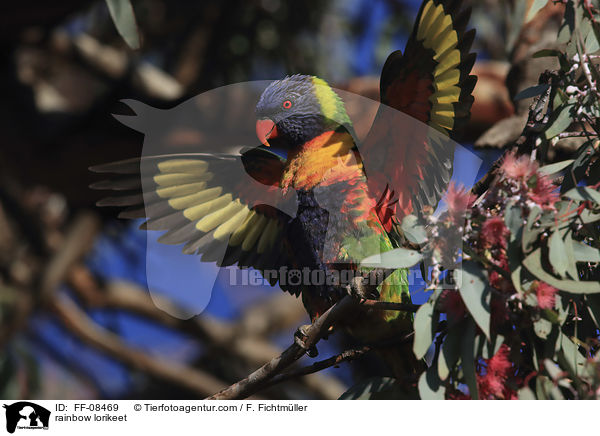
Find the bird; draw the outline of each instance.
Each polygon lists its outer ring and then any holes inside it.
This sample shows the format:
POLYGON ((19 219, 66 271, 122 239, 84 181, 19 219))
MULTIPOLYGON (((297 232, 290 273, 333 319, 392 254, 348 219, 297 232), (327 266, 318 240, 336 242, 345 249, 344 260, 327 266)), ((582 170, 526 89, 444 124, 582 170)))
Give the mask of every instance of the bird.
MULTIPOLYGON (((437 206, 451 179, 454 148, 451 139, 466 123, 470 115, 476 77, 470 74, 476 55, 470 52, 475 30, 466 30, 471 11, 458 0, 423 0, 404 51, 391 52, 383 67, 380 80, 380 105, 368 134, 359 141, 341 96, 324 80, 316 76, 296 74, 271 82, 261 94, 255 106, 255 130, 260 144, 234 152, 200 152, 152 155, 92 167, 92 171, 117 175, 111 179, 95 183, 92 188, 115 190, 118 194, 99 201, 98 205, 124 207, 121 218, 145 218, 143 229, 166 231, 158 240, 167 244, 183 244, 183 253, 200 255, 203 261, 259 270, 270 284, 301 298, 312 321, 353 290, 349 283, 358 274, 366 275, 371 270, 360 266, 363 259, 404 246, 406 241, 401 228, 403 218, 437 206)), ((384 341, 411 330, 412 312, 363 309, 353 314, 343 327, 361 342, 384 341)), ((407 268, 390 270, 373 286, 363 288, 360 298, 399 303, 411 303, 407 268)), ((399 347, 389 354, 396 377, 406 375, 417 363, 404 346, 398 358, 399 347)))

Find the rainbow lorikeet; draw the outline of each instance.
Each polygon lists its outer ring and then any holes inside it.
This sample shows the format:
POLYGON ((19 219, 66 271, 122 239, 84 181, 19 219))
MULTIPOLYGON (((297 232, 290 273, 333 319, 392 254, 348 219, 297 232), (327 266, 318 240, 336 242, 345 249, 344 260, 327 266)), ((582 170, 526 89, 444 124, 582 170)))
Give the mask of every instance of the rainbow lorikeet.
MULTIPOLYGON (((121 216, 148 218, 143 227, 152 230, 167 230, 158 241, 170 244, 184 244, 184 252, 202 254, 202 260, 259 269, 274 286, 277 282, 283 290, 300 296, 312 320, 321 314, 348 292, 342 277, 346 270, 362 272, 359 264, 365 257, 400 247, 403 239, 399 224, 406 214, 418 214, 421 208, 436 205, 446 188, 452 172, 453 148, 443 141, 432 141, 430 131, 413 126, 423 125, 440 135, 451 135, 468 119, 473 99, 471 95, 477 78, 469 74, 476 56, 469 52, 475 31, 465 31, 470 11, 461 9, 461 0, 424 0, 404 53, 397 51, 390 55, 383 68, 380 85, 381 105, 368 136, 359 144, 342 100, 326 82, 314 76, 296 75, 271 83, 262 94, 256 106, 256 132, 263 145, 236 154, 194 153, 152 156, 99 166, 93 170, 120 174, 121 178, 97 184, 96 188, 120 189, 123 194, 101 201, 101 205, 128 206, 121 216), (285 158, 271 151, 268 146, 286 150, 285 158), (399 111, 410 116, 398 121, 393 115, 399 111), (251 176, 242 182, 233 175, 241 173, 251 176), (284 206, 292 198, 294 207, 284 206)), ((412 314, 399 311, 371 311, 364 309, 346 324, 352 334, 365 342, 384 340, 410 328, 412 314)), ((396 269, 367 297, 392 302, 410 302, 406 269, 396 269)))

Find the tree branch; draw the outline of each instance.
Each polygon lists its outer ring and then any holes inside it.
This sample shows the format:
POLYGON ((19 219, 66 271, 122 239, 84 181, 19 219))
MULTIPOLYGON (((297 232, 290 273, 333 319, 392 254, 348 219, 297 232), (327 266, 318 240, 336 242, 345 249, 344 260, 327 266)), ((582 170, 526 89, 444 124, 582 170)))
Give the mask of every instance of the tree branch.
POLYGON ((351 308, 355 307, 355 300, 350 296, 346 296, 334 305, 318 318, 302 333, 304 337, 303 339, 296 338, 293 344, 288 347, 285 351, 278 356, 274 358, 242 380, 219 392, 206 399, 240 399, 245 398, 261 389, 265 387, 272 378, 299 359, 321 339, 328 331, 331 326, 348 312, 351 308))
POLYGON ((270 380, 267 384, 267 386, 271 386, 280 383, 299 377, 304 376, 318 372, 330 367, 339 365, 341 363, 355 360, 372 350, 372 346, 365 346, 361 348, 348 350, 324 360, 316 362, 310 365, 277 375, 270 380))

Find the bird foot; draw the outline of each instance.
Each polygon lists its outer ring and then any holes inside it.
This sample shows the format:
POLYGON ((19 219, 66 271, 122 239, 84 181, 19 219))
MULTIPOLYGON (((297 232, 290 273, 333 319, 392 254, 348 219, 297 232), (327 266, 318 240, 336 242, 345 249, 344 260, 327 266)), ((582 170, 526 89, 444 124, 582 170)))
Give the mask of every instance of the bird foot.
POLYGON ((312 358, 317 357, 318 353, 316 346, 306 346, 306 340, 308 336, 308 330, 312 325, 301 325, 297 330, 294 335, 294 339, 295 343, 305 350, 307 355, 312 358))

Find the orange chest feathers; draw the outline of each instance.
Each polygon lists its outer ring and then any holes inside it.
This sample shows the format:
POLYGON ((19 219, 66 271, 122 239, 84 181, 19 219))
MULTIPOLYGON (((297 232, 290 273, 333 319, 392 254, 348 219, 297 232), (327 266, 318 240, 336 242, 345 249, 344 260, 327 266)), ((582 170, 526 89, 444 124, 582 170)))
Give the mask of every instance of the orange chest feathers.
POLYGON ((285 190, 291 188, 297 190, 309 190, 319 186, 326 186, 341 182, 354 183, 359 179, 364 179, 363 167, 359 157, 354 151, 354 142, 352 136, 347 133, 342 133, 330 131, 324 133, 305 144, 296 151, 291 152, 288 158, 288 162, 282 174, 281 187, 285 190))

